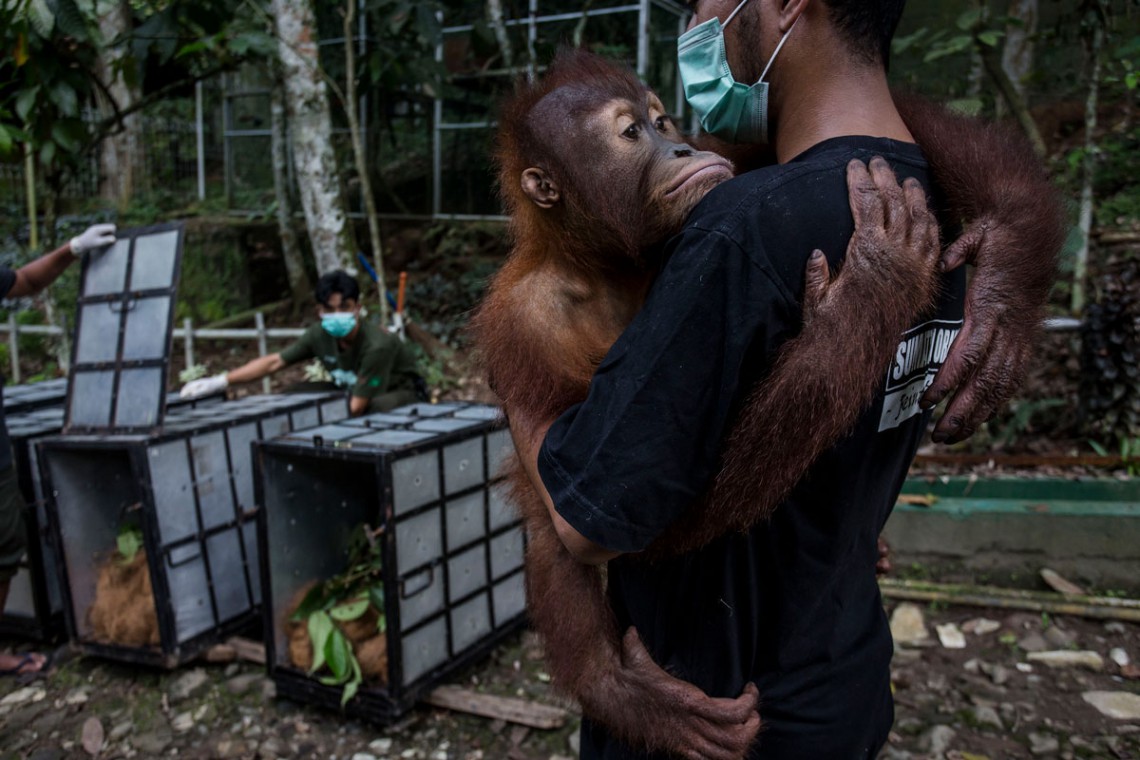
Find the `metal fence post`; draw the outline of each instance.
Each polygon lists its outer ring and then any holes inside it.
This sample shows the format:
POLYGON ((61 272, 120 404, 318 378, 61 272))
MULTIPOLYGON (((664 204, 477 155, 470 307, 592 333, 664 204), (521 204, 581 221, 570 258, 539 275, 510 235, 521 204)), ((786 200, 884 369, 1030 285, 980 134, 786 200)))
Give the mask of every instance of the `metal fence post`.
POLYGON ((185 318, 183 323, 184 335, 184 348, 185 368, 188 370, 195 365, 192 318, 185 318))
MULTIPOLYGON (((255 324, 257 332, 258 346, 259 356, 265 357, 268 353, 266 329, 264 316, 263 312, 259 311, 255 313, 255 324)), ((263 378, 262 382, 263 392, 268 395, 271 391, 271 384, 268 376, 263 378)))
POLYGON ((20 384, 20 369, 18 339, 18 323, 16 317, 15 310, 9 312, 8 318, 9 328, 9 350, 11 365, 11 380, 13 384, 20 384))

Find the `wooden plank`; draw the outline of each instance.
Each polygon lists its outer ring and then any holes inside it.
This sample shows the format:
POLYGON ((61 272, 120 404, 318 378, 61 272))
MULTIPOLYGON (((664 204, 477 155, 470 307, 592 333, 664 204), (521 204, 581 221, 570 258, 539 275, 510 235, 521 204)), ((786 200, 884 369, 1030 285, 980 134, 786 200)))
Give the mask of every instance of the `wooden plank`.
POLYGON ((480 693, 455 686, 440 686, 425 697, 422 701, 433 706, 488 718, 497 719, 533 728, 548 730, 562 727, 566 722, 568 715, 564 709, 525 700, 480 693))
POLYGON ((264 644, 248 639, 240 637, 232 637, 225 642, 225 645, 233 649, 237 657, 243 660, 257 664, 266 665, 266 656, 264 644))
POLYGON ((921 581, 879 579, 879 587, 884 598, 914 601, 934 601, 960 605, 1044 612, 1090 618, 1140 622, 1140 600, 1107 597, 1065 596, 1050 592, 1031 591, 965 584, 944 584, 921 581))

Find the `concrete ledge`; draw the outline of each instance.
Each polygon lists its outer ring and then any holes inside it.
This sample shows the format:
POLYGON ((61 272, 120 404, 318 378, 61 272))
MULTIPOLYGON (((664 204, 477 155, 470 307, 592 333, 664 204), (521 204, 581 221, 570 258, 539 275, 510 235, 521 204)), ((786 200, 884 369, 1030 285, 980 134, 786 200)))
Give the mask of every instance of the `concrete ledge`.
POLYGON ((1113 480, 1037 480, 1015 479, 974 480, 955 478, 947 480, 908 479, 903 494, 932 496, 932 506, 898 505, 883 532, 892 548, 895 566, 904 571, 915 564, 939 577, 965 581, 1026 580, 1030 586, 1041 567, 1050 567, 1066 577, 1100 591, 1140 591, 1140 482, 1113 480))

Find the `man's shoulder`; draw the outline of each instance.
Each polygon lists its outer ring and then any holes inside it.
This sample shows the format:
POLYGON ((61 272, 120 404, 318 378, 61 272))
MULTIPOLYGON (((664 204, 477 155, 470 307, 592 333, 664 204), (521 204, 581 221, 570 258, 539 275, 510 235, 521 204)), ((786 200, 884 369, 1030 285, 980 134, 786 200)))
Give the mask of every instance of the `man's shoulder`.
POLYGON ((911 176, 918 175, 924 182, 927 165, 918 146, 882 138, 853 136, 830 139, 815 146, 788 162, 746 172, 714 188, 695 209, 686 225, 708 232, 717 232, 738 240, 773 229, 785 229, 790 224, 800 225, 817 223, 837 214, 847 213, 846 167, 851 160, 869 161, 874 156, 884 156, 900 175, 911 176))
POLYGON ((304 342, 310 345, 314 346, 318 345, 327 333, 319 322, 308 325, 304 330, 302 334, 298 339, 299 342, 304 342))
POLYGON ((384 351, 389 351, 397 347, 400 342, 398 338, 386 330, 372 322, 362 321, 361 326, 362 336, 364 340, 363 348, 365 353, 384 351))

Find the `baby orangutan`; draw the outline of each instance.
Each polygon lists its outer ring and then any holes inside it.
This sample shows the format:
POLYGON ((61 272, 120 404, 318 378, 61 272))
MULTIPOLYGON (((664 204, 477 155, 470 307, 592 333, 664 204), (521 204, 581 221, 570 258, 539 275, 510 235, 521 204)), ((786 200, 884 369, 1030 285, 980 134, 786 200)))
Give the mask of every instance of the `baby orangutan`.
MULTIPOLYGON (((471 324, 492 387, 503 402, 517 449, 534 452, 553 419, 586 396, 594 370, 643 303, 659 264, 659 251, 709 190, 732 176, 733 166, 724 157, 688 146, 658 100, 630 71, 583 52, 564 52, 539 83, 523 84, 503 107, 498 142, 499 179, 511 220, 512 250, 471 324)), ((648 549, 646 561, 697 549, 727 532, 746 530, 771 514, 818 456, 847 433, 874 395, 901 334, 936 301, 939 238, 924 192, 912 179, 899 188, 887 162, 876 159, 868 167, 853 161, 846 172, 855 227, 840 274, 833 280, 821 251, 808 258, 801 333, 783 345, 770 373, 749 394, 723 446, 720 471, 706 496, 648 549)), ((959 386, 937 434, 960 439, 1008 398, 1023 372, 1064 230, 1055 194, 1031 154, 1007 134, 947 115, 939 109, 913 103, 902 112, 919 143, 938 146, 930 161, 949 210, 975 222, 947 252, 942 264, 976 263, 977 275, 967 294, 964 350, 951 349, 947 379, 939 375, 925 400, 937 401, 959 386)), ((658 668, 632 628, 623 637, 604 594, 601 573, 572 556, 555 529, 559 517, 533 486, 539 480, 532 457, 510 471, 511 495, 527 526, 527 604, 556 686, 576 698, 585 712, 628 745, 689 758, 736 759, 746 754, 759 729, 756 688, 750 684, 737 698, 716 698, 658 668)))
MULTIPOLYGON (((501 187, 511 219, 512 250, 471 323, 493 389, 502 400, 518 448, 531 447, 565 409, 585 399, 594 369, 639 309, 659 267, 657 252, 709 190, 734 175, 728 159, 687 145, 656 97, 627 69, 583 52, 562 53, 540 83, 521 85, 501 111, 498 155, 501 187)), ((853 161, 847 171, 855 228, 841 272, 832 280, 822 251, 808 258, 802 332, 784 344, 770 374, 749 395, 722 452, 722 468, 708 496, 645 553, 651 558, 693 551, 729 531, 744 530, 771 514, 816 458, 844 435, 871 400, 900 336, 936 300, 940 235, 923 190, 913 179, 900 188, 887 162, 877 159, 868 167, 853 161), (810 418, 790 400, 793 393, 812 399, 810 418)), ((749 685, 737 699, 714 698, 657 667, 632 628, 623 637, 606 599, 599 570, 576 561, 559 538, 551 510, 535 490, 533 464, 516 465, 510 471, 511 495, 527 526, 527 601, 532 623, 543 639, 554 685, 579 700, 584 712, 631 746, 688 757, 743 758, 760 727, 755 686, 749 685)))

